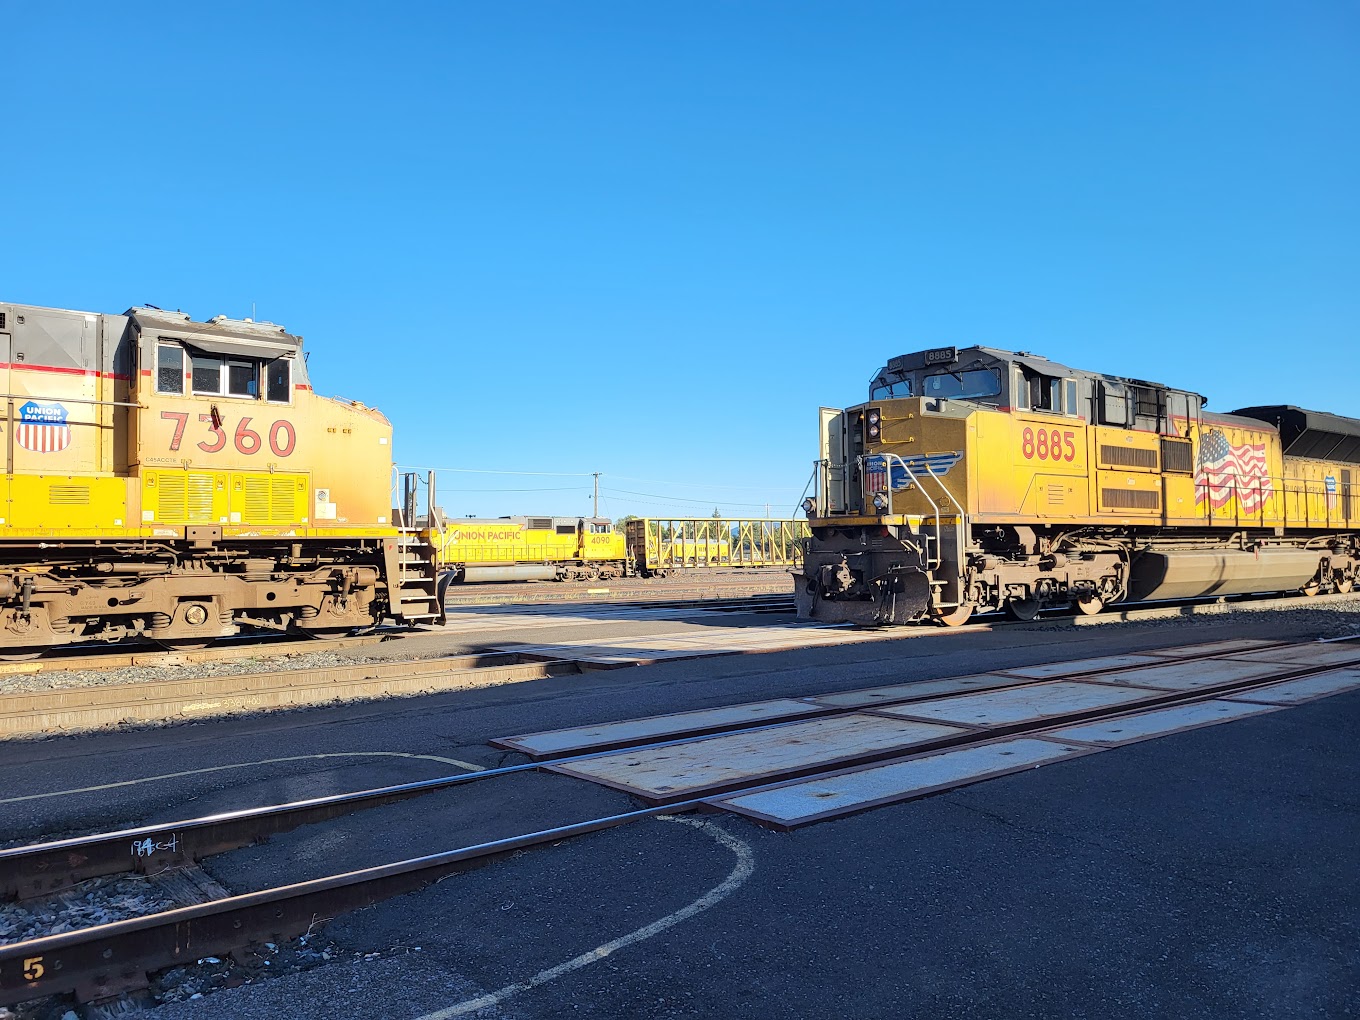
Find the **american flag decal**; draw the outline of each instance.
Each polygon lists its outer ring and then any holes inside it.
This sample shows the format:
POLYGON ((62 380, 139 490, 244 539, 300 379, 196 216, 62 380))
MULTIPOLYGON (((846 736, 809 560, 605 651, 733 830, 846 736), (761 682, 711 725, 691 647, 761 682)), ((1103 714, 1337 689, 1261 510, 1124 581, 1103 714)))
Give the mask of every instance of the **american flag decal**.
POLYGON ((1265 443, 1232 445, 1222 432, 1213 429, 1201 439, 1195 483, 1197 506, 1207 502, 1214 509, 1222 508, 1236 495, 1244 513, 1255 513, 1259 511, 1273 491, 1273 485, 1267 470, 1265 443))
POLYGON ((30 400, 19 408, 19 418, 15 426, 15 439, 21 447, 32 452, 43 453, 59 452, 69 447, 72 436, 70 427, 67 423, 67 412, 64 406, 58 403, 39 403, 30 400))

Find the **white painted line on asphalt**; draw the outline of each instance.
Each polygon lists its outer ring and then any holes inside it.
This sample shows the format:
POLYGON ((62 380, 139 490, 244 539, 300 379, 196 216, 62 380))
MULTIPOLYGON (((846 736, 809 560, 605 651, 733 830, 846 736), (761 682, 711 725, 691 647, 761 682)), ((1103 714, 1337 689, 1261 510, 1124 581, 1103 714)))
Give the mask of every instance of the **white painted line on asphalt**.
POLYGON ((483 771, 484 767, 456 759, 432 755, 385 751, 362 751, 358 752, 342 752, 292 756, 224 765, 151 776, 92 786, 0 799, 0 805, 63 796, 94 792, 210 773, 280 763, 349 757, 395 757, 434 761, 452 765, 472 772, 483 771))
POLYGON ((509 999, 577 970, 605 959, 615 952, 651 938, 715 906, 742 886, 754 872, 754 854, 749 844, 731 835, 706 820, 660 815, 660 820, 676 822, 694 827, 710 835, 719 843, 734 853, 738 862, 725 880, 686 906, 650 924, 604 944, 554 967, 541 971, 527 979, 504 987, 496 991, 421 1016, 416 1020, 445 1020, 478 1012, 499 1005, 509 999))

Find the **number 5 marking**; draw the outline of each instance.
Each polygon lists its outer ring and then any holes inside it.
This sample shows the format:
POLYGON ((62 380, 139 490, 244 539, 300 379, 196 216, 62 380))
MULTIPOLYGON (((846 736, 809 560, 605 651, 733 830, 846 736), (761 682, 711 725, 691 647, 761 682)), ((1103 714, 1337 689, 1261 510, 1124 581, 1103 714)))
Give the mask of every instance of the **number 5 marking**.
POLYGON ((25 959, 23 963, 23 975, 26 981, 36 981, 42 978, 45 972, 45 968, 42 955, 41 956, 25 959))
POLYGON ((1065 460, 1073 462, 1076 458, 1076 447, 1074 441, 1074 432, 1066 430, 1063 434, 1063 444, 1066 450, 1065 460))

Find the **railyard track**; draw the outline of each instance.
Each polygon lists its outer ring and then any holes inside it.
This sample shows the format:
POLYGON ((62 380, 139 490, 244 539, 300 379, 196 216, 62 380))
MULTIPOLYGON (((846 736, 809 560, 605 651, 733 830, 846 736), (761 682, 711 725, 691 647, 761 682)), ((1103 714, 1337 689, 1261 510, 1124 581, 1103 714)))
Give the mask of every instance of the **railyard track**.
MULTIPOLYGON (((558 650, 548 654, 492 650, 461 655, 410 660, 368 661, 328 666, 187 678, 140 680, 132 683, 64 687, 0 695, 0 739, 92 729, 111 725, 179 721, 278 708, 313 706, 336 702, 487 687, 563 674, 647 664, 681 657, 661 652, 651 657, 635 646, 626 656, 593 660, 586 645, 576 654, 558 650)), ((931 634, 982 632, 991 630, 1081 627, 1218 614, 1249 606, 1244 600, 1213 600, 1112 610, 1097 616, 1052 615, 1028 622, 1010 621, 997 614, 952 630, 896 628, 865 632, 846 631, 846 640, 896 640, 931 634)), ((132 654, 136 665, 181 665, 185 655, 202 656, 189 661, 214 662, 209 653, 221 651, 228 660, 260 655, 262 647, 274 655, 367 646, 393 637, 386 633, 324 642, 311 641, 232 646, 193 653, 132 654)), ((791 596, 768 595, 739 598, 647 603, 646 610, 694 609, 706 612, 786 616, 793 611, 791 596)), ((1284 609, 1360 601, 1360 594, 1254 600, 1265 608, 1284 609)), ((761 649, 697 648, 682 657, 696 658, 800 648, 794 628, 787 644, 772 643, 761 649)), ((100 655, 91 669, 110 669, 129 664, 123 655, 100 655)), ((75 669, 67 658, 51 668, 75 669)), ((608 611, 628 610, 626 603, 608 611)))
MULTIPOLYGON (((833 775, 846 768, 891 760, 914 760, 948 750, 996 744, 1001 738, 1050 734, 1057 727, 1116 720, 1170 707, 1209 702, 1281 683, 1360 666, 1360 644, 1237 642, 1250 645, 1259 668, 1255 675, 1172 690, 1147 686, 1117 706, 1061 712, 919 742, 910 751, 873 749, 739 783, 711 784, 693 795, 651 798, 647 807, 388 864, 0 947, 0 1005, 74 992, 87 1001, 145 985, 147 974, 209 954, 223 954, 268 940, 278 941, 304 932, 319 919, 419 888, 446 875, 485 864, 516 851, 666 813, 723 809, 729 800, 804 776, 833 775)), ((0 852, 0 871, 8 896, 51 891, 96 875, 174 867, 302 825, 461 784, 643 749, 663 749, 715 731, 679 723, 651 737, 635 738, 626 750, 602 750, 598 744, 584 751, 501 768, 354 793, 84 837, 0 852)), ((1112 686, 1144 666, 1091 660, 1045 671, 1023 666, 1009 682, 1011 689, 1037 690, 1073 681, 1112 686)), ((1170 651, 1161 662, 1169 666, 1238 662, 1243 653, 1210 646, 1170 651)), ((908 706, 907 713, 947 698, 926 685, 913 696, 910 684, 875 706, 908 706)), ((787 722, 752 721, 727 725, 720 734, 771 731, 787 722)), ((864 708, 821 705, 812 712, 823 719, 857 714, 864 708)), ((934 792, 976 780, 967 778, 923 791, 934 792)))

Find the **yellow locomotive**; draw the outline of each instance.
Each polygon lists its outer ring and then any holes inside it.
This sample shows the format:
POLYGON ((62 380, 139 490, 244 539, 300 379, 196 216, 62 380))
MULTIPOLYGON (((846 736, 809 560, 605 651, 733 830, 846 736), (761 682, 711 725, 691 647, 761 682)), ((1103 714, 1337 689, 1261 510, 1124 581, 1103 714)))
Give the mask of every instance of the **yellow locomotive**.
POLYGON ((458 518, 444 520, 443 528, 434 535, 441 567, 451 572, 452 580, 458 583, 490 581, 609 579, 627 573, 627 554, 623 537, 606 518, 505 517, 496 519, 458 518))
POLYGON ((0 365, 6 398, 0 413, 6 463, 5 500, 0 516, 0 654, 18 657, 70 642, 145 637, 169 646, 201 645, 244 628, 328 635, 373 625, 388 616, 407 621, 443 620, 429 537, 396 527, 392 515, 392 427, 380 411, 357 404, 312 393, 300 338, 275 325, 220 317, 205 323, 148 306, 113 315, 0 303, 0 365))
POLYGON ((1275 591, 1350 591, 1360 565, 1360 505, 1353 497, 1353 472, 1360 470, 1360 421, 1281 405, 1246 408, 1228 414, 1208 413, 1201 395, 1156 383, 1071 369, 1034 355, 980 347, 945 347, 893 358, 875 377, 867 404, 821 413, 818 491, 807 506, 812 535, 796 585, 800 616, 881 625, 930 619, 949 625, 963 623, 976 610, 1004 609, 1025 620, 1043 609, 1072 606, 1090 614, 1113 602, 1275 591))

